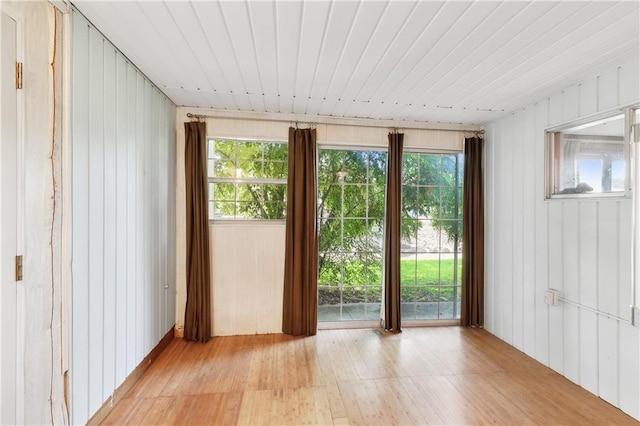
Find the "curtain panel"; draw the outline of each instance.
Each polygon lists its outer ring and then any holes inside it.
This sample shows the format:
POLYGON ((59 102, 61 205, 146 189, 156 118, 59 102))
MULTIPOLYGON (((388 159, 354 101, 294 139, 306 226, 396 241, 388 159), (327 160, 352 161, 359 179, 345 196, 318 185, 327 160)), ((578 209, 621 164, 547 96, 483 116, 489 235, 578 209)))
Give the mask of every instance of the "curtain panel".
POLYGON ((388 136, 389 142, 388 148, 385 208, 385 231, 384 236, 385 240, 384 253, 384 329, 389 331, 401 332, 401 306, 400 273, 401 228, 402 188, 402 159, 404 134, 391 132, 388 136))
POLYGON ((211 297, 210 262, 207 177, 206 140, 206 122, 186 122, 185 127, 185 163, 186 197, 187 276, 186 284, 187 288, 184 330, 184 339, 205 342, 211 338, 211 297))
POLYGON ((316 212, 317 208, 316 185, 316 129, 295 129, 291 127, 289 131, 288 150, 288 176, 284 287, 282 331, 286 334, 295 335, 315 335, 317 330, 317 261, 318 257, 316 212))
POLYGON ((482 327, 484 323, 484 200, 483 177, 483 140, 475 137, 465 139, 465 145, 463 203, 463 220, 462 233, 463 253, 461 299, 461 315, 460 322, 462 326, 482 327))

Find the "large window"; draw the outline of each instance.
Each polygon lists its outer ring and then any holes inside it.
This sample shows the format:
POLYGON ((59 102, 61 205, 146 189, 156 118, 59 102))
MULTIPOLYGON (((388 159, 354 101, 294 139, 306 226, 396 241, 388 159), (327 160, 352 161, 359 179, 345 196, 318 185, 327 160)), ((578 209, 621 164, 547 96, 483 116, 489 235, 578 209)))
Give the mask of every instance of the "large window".
POLYGON ((319 278, 318 289, 318 321, 372 320, 379 319, 382 288, 382 256, 386 153, 373 151, 326 150, 319 151, 318 175, 319 278))
POLYGON ((281 142, 220 139, 212 138, 208 140, 209 210, 209 219, 260 219, 283 220, 286 214, 287 174, 287 145, 281 142))
POLYGON ((617 114, 612 116, 573 125, 554 131, 548 132, 548 171, 549 175, 547 193, 548 197, 625 196, 628 186, 629 166, 629 151, 625 135, 625 114, 617 114))
POLYGON ((440 319, 453 319, 459 317, 461 272, 462 178, 463 166, 462 155, 405 153, 403 157, 403 211, 401 254, 401 312, 403 320, 440 319))

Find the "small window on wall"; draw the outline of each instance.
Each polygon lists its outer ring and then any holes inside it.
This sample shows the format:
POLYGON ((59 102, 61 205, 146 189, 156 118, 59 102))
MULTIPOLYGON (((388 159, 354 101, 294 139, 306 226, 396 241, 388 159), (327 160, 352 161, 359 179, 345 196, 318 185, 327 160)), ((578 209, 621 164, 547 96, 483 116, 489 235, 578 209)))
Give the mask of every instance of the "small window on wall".
POLYGON ((625 130, 626 114, 618 114, 590 121, 547 132, 548 159, 547 164, 548 183, 547 188, 547 198, 580 197, 597 197, 626 196, 629 185, 629 160, 628 137, 625 130))
POLYGON ((286 212, 288 145, 283 142, 209 138, 207 144, 209 200, 209 219, 254 220, 284 220, 286 212))

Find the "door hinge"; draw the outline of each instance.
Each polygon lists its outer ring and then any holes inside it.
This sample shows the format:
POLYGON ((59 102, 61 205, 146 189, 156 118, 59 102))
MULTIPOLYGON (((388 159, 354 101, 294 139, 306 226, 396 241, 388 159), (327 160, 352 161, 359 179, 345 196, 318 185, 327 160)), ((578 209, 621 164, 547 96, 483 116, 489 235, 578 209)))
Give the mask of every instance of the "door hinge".
POLYGON ((22 89, 23 85, 23 64, 20 62, 16 62, 16 89, 22 89))
POLYGON ((19 255, 15 257, 15 277, 16 281, 22 281, 23 277, 23 255, 19 255))

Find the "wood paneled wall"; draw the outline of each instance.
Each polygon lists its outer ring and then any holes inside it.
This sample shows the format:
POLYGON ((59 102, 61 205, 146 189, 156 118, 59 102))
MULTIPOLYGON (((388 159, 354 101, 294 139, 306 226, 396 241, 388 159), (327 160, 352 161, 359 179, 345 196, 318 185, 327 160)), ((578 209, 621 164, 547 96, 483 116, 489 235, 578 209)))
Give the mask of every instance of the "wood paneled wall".
POLYGON ((284 220, 273 223, 220 223, 210 225, 211 240, 212 286, 213 310, 212 314, 213 334, 217 336, 281 333, 282 323, 284 267, 285 227, 284 220))
POLYGON ((71 422, 85 423, 172 327, 175 319, 175 106, 75 9, 72 18, 72 123, 71 136, 72 204, 71 249, 72 255, 71 348, 71 422))
POLYGON ((559 289, 563 297, 597 310, 630 319, 632 257, 632 203, 630 199, 592 200, 584 199, 544 200, 544 129, 596 113, 608 111, 640 101, 638 58, 636 58, 621 66, 588 79, 492 123, 486 125, 486 250, 486 328, 497 336, 636 418, 640 419, 640 328, 566 303, 550 307, 544 304, 544 293, 547 288, 559 289))

